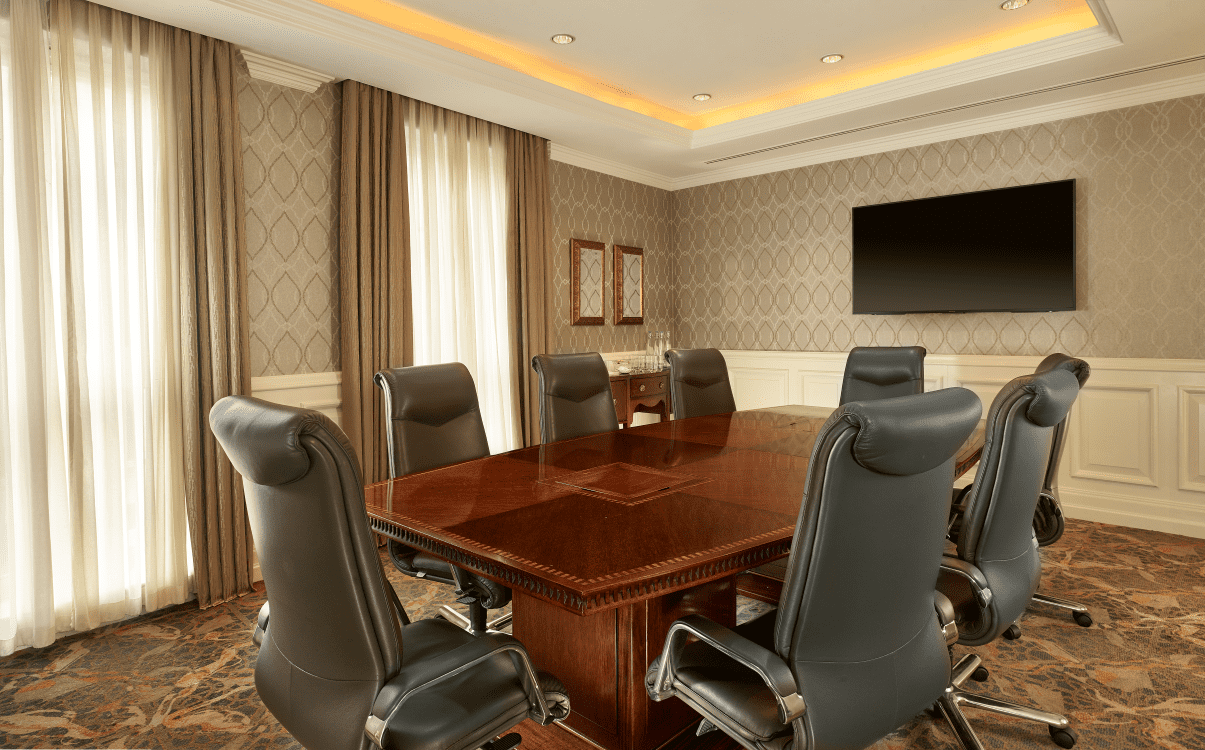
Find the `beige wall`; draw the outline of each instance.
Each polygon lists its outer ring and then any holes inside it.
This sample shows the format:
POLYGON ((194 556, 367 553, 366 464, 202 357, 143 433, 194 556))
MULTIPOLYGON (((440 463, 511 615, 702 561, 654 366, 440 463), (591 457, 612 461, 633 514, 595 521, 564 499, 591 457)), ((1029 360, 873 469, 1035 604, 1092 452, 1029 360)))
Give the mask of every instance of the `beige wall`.
POLYGON ((243 71, 238 94, 243 143, 247 218, 251 373, 253 377, 339 370, 339 329, 338 229, 340 88, 329 83, 311 94, 251 78, 243 71))
POLYGON ((671 228, 673 193, 555 161, 550 163, 550 176, 553 219, 552 245, 554 296, 551 324, 554 353, 597 351, 602 352, 644 350, 647 331, 672 331, 675 294, 673 251, 671 228), (570 326, 570 239, 605 242, 608 272, 605 276, 604 326, 570 326), (646 306, 645 325, 613 325, 614 293, 612 266, 614 244, 644 248, 646 306))
POLYGON ((856 345, 925 345, 932 353, 1044 355, 1056 349, 1083 356, 1205 359, 1205 96, 1197 96, 683 190, 674 193, 677 297, 675 324, 678 346, 760 350, 845 351, 856 345), (1077 311, 1060 313, 858 316, 851 314, 851 206, 1062 179, 1077 178, 1077 311))
MULTIPOLYGON (((640 350, 648 330, 671 330, 674 345, 797 351, 845 351, 854 345, 922 343, 933 353, 1042 354, 1058 349, 1085 356, 1205 358, 1205 152, 1205 96, 1197 96, 943 143, 670 192, 552 161, 554 311, 552 317, 553 352, 640 350), (850 206, 1059 179, 1078 178, 1078 310, 1068 313, 856 316, 850 312, 850 206), (611 278, 607 277, 605 326, 569 326, 569 241, 572 237, 607 243, 645 248, 648 310, 645 326, 614 326, 611 278)), ((312 95, 248 78, 244 72, 240 92, 247 190, 252 376, 338 371, 338 255, 339 88, 328 84, 312 95)))

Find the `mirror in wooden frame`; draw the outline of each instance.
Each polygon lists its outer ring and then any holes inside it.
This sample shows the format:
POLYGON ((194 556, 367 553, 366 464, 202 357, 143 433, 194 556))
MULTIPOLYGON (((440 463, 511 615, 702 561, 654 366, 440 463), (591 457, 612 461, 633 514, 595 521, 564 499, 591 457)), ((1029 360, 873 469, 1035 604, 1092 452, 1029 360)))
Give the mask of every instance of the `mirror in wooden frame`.
POLYGON ((605 243, 599 242, 571 239, 571 325, 604 325, 604 293, 605 243))
POLYGON ((642 324, 644 316, 644 274, 643 249, 615 244, 614 249, 614 320, 615 324, 642 324))

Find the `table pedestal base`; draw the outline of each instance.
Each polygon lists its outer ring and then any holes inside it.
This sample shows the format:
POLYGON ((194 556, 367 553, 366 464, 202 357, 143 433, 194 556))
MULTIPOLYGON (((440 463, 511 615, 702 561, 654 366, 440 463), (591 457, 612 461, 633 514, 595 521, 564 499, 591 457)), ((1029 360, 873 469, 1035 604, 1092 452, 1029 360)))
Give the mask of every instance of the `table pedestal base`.
POLYGON ((608 750, 655 750, 689 725, 697 723, 701 717, 676 698, 658 703, 649 700, 642 681, 649 664, 660 652, 671 622, 688 614, 701 614, 724 626, 734 627, 736 613, 734 576, 691 588, 582 617, 515 588, 513 595, 513 634, 525 645, 538 669, 549 671, 563 681, 570 695, 572 713, 565 723, 575 731, 608 750))

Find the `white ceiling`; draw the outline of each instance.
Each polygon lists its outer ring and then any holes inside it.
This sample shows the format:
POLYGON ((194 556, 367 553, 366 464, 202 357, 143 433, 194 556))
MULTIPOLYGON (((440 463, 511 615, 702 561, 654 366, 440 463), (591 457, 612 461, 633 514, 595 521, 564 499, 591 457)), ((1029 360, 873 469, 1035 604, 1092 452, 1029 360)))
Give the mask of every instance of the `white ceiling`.
MULTIPOLYGON (((826 0, 610 0, 604 3, 551 0, 500 3, 495 0, 385 0, 389 5, 412 9, 497 41, 531 59, 578 72, 589 81, 623 92, 630 92, 666 108, 688 114, 708 113, 793 89, 807 89, 844 79, 850 88, 865 86, 880 71, 954 48, 978 57, 992 46, 1018 47, 1015 37, 1027 28, 1048 26, 1067 15, 1091 16, 1086 0, 1038 0, 1018 11, 1002 12, 998 0, 826 0), (563 32, 576 36, 575 43, 563 46, 551 43, 550 36, 563 32), (830 53, 842 53, 846 58, 837 65, 820 63, 820 57, 830 53), (702 91, 713 95, 709 102, 697 102, 691 98, 702 91)), ((328 0, 337 7, 344 0, 328 0)))
POLYGON ((342 78, 351 78, 551 139, 554 158, 669 189, 678 188, 1196 93, 1205 93, 1205 0, 1035 0, 1019 11, 1001 12, 998 0, 610 0, 607 4, 549 0, 503 3, 486 0, 390 0, 488 38, 578 76, 624 90, 665 109, 693 116, 824 81, 823 76, 876 75, 850 90, 726 122, 695 130, 593 98, 524 73, 521 65, 506 67, 307 0, 100 0, 106 5, 234 42, 249 49, 342 78), (930 49, 986 37, 1000 26, 1086 2, 1099 23, 1092 28, 887 80, 881 75, 896 61, 913 61, 930 49), (558 48, 546 40, 558 31, 577 35, 575 44, 558 48), (820 65, 816 58, 831 51, 848 56, 838 65, 820 65), (716 98, 702 106, 688 98, 704 90, 716 98))

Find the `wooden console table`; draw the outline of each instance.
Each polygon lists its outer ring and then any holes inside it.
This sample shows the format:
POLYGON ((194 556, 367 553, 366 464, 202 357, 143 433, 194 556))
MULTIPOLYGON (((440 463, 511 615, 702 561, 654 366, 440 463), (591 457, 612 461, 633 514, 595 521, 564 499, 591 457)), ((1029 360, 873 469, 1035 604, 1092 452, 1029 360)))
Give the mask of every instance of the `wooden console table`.
POLYGON ((639 373, 614 375, 610 378, 617 418, 621 426, 629 427, 635 413, 640 412, 659 414, 662 422, 668 421, 670 410, 668 405, 669 391, 668 382, 669 370, 663 370, 659 372, 639 373))

